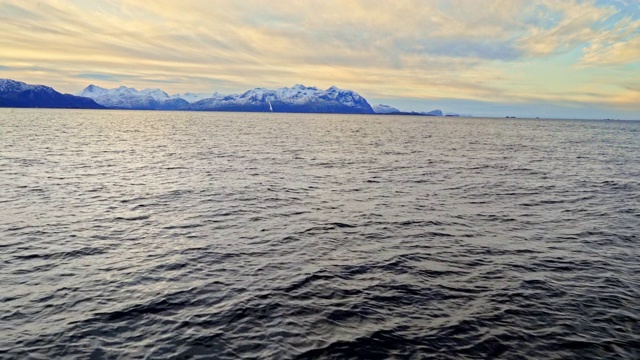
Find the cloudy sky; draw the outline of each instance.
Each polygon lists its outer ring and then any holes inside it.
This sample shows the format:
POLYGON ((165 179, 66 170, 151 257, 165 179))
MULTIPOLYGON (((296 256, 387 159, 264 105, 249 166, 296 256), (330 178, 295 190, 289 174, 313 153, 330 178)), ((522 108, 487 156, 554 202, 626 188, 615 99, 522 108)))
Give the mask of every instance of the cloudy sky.
POLYGON ((298 83, 326 88, 332 85, 355 90, 374 103, 382 102, 408 110, 430 110, 437 107, 449 112, 477 115, 640 119, 640 0, 592 0, 578 1, 546 0, 371 0, 245 1, 165 0, 144 1, 122 0, 0 0, 0 77, 49 85, 60 91, 74 93, 91 83, 109 88, 124 85, 140 88, 157 87, 169 92, 234 93, 257 87, 277 88, 298 83))

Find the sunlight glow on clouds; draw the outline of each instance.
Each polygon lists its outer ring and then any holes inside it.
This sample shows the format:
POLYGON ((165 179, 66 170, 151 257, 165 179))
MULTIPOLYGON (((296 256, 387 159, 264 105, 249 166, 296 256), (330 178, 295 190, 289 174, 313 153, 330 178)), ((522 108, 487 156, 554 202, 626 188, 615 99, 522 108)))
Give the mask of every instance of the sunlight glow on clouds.
POLYGON ((368 98, 433 102, 439 98, 471 101, 533 103, 541 101, 570 106, 576 104, 604 106, 631 116, 640 115, 640 104, 637 89, 629 88, 628 83, 640 83, 640 8, 636 1, 476 0, 261 1, 156 0, 151 2, 127 0, 53 0, 26 2, 0 0, 0 77, 50 85, 67 92, 76 92, 90 83, 111 87, 123 84, 140 88, 159 87, 170 92, 236 92, 259 86, 270 87, 290 86, 296 83, 326 87, 333 85, 356 90, 368 98))

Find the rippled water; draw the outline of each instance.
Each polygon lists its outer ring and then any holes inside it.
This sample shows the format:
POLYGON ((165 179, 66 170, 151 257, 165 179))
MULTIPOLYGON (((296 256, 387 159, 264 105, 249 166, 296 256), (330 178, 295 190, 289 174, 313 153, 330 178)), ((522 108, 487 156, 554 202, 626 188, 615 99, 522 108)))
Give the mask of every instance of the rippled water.
POLYGON ((0 116, 0 357, 157 358, 432 358, 640 358, 640 122, 612 122, 274 114, 36 110, 2 110, 0 116))

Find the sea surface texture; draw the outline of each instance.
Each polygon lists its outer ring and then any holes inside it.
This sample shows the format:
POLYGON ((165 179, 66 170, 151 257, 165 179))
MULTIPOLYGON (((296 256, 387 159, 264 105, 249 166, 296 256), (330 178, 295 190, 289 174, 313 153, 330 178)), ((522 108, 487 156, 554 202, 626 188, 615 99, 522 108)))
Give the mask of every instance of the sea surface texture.
POLYGON ((210 358, 214 359, 421 358, 453 359, 500 358, 511 359, 640 358, 640 122, 441 118, 396 116, 0 109, 0 358, 210 358))

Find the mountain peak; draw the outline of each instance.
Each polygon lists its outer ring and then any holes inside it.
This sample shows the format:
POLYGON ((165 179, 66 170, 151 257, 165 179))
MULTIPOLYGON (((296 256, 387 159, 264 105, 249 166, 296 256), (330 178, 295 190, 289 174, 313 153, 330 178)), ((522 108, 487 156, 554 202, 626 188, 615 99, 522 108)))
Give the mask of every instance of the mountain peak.
POLYGON ((400 113, 400 110, 392 106, 387 105, 383 104, 373 105, 372 107, 375 113, 383 114, 400 113))
POLYGON ((92 84, 91 84, 84 89, 86 91, 107 90, 99 86, 92 84))
POLYGON ((308 87, 304 85, 300 84, 297 84, 293 86, 292 89, 299 90, 317 90, 317 88, 315 87, 308 87))
POLYGON ((139 93, 150 96, 156 99, 167 99, 170 97, 167 93, 160 89, 156 88, 150 89, 152 88, 146 88, 148 89, 141 90, 139 93))
POLYGON ((25 84, 25 83, 10 79, 0 79, 0 84, 25 84))
POLYGON ((443 116, 443 114, 442 110, 438 109, 434 109, 434 110, 427 112, 423 112, 422 114, 430 116, 443 116))
POLYGON ((78 93, 77 92, 76 96, 88 97, 91 98, 97 94, 102 94, 108 91, 107 90, 107 89, 101 87, 93 84, 91 84, 78 93))

